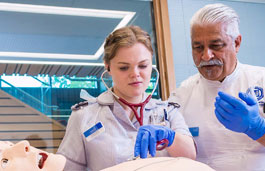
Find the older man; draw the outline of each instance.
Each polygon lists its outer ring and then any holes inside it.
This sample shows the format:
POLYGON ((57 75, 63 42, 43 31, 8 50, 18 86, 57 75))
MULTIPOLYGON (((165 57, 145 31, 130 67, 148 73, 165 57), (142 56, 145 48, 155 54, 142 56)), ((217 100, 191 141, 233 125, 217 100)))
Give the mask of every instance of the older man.
POLYGON ((195 13, 191 20, 191 40, 193 60, 198 69, 199 73, 182 82, 180 87, 170 95, 170 100, 181 104, 180 110, 183 114, 186 121, 194 134, 197 145, 198 152, 197 159, 209 165, 216 170, 265 170, 265 137, 264 106, 265 68, 242 64, 238 61, 237 56, 241 42, 241 36, 239 30, 239 18, 235 11, 226 5, 220 4, 211 4, 204 7, 195 13))

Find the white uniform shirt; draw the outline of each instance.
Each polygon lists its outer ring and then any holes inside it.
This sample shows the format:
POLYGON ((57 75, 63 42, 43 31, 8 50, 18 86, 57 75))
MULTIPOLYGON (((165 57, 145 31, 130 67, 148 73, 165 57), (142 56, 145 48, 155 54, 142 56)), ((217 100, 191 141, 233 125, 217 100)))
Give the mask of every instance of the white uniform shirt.
POLYGON ((225 128, 217 119, 214 112, 214 103, 218 91, 223 91, 233 96, 238 97, 239 91, 246 92, 250 87, 254 87, 257 98, 260 104, 260 114, 264 117, 263 104, 264 106, 265 68, 241 64, 239 62, 235 70, 231 75, 227 76, 223 82, 206 80, 199 73, 185 80, 177 90, 172 93, 169 100, 180 104, 180 111, 183 115, 186 122, 189 127, 199 127, 199 136, 195 137, 198 152, 197 156, 197 160, 207 164, 218 171, 244 171, 265 170, 265 147, 253 140, 243 133, 236 133, 225 128))
MULTIPOLYGON (((87 170, 100 170, 128 160, 134 156, 134 146, 139 125, 139 124, 135 117, 131 121, 120 104, 116 101, 110 92, 104 92, 99 97, 94 100, 90 100, 89 104, 77 110, 73 111, 69 119, 65 136, 58 150, 58 153, 64 155, 67 159, 66 165, 64 170, 66 171, 87 170), (93 136, 101 131, 97 131, 86 138, 83 133, 90 128, 94 126, 97 122, 101 122, 106 131, 95 137, 93 136)), ((173 105, 168 106, 168 103, 153 99, 151 99, 149 103, 146 104, 144 111, 143 125, 151 124, 154 119, 155 117, 158 124, 165 122, 167 127, 169 127, 175 131, 182 134, 191 136, 187 126, 184 121, 183 117, 173 105)), ((166 150, 157 151, 157 156, 169 156, 166 150)), ((144 101, 148 95, 145 94, 144 101)))

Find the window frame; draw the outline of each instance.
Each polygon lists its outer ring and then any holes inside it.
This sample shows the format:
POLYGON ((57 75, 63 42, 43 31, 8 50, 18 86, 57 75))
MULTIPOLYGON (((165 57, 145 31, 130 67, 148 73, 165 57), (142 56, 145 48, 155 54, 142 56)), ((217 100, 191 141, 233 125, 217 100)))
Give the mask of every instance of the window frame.
POLYGON ((160 74, 160 81, 161 99, 164 100, 168 99, 169 96, 171 91, 173 91, 176 87, 173 56, 170 28, 169 18, 168 5, 168 1, 166 0, 153 0, 153 8, 154 12, 155 24, 157 44, 158 66, 160 74))

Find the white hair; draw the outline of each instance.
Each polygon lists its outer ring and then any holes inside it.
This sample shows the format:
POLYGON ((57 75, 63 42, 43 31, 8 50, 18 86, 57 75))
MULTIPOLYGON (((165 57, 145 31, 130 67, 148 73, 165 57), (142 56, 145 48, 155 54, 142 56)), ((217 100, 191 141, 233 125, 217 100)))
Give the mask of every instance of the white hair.
POLYGON ((218 4, 210 4, 205 6, 197 11, 193 16, 190 22, 191 33, 194 25, 213 24, 222 23, 227 25, 227 34, 231 36, 231 37, 235 39, 239 34, 240 36, 239 27, 239 17, 235 11, 232 8, 220 3, 216 3, 218 4))

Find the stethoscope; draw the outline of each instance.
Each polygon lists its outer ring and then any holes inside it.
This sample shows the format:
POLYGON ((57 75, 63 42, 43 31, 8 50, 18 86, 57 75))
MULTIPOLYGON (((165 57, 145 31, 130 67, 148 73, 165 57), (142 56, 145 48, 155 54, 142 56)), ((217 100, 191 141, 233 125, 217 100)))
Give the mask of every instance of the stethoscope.
MULTIPOLYGON (((158 84, 159 77, 159 73, 157 69, 156 68, 152 68, 156 71, 157 75, 157 77, 155 85, 153 90, 149 96, 142 102, 137 104, 127 102, 126 100, 122 98, 117 95, 108 87, 103 78, 104 74, 109 71, 107 70, 105 70, 101 75, 101 79, 103 83, 109 92, 111 92, 114 97, 121 102, 129 107, 130 107, 134 114, 136 118, 140 125, 141 127, 143 124, 143 111, 145 106, 150 100, 158 84), (140 115, 138 115, 138 113, 136 109, 138 107, 140 107, 140 115)), ((167 139, 162 139, 161 141, 157 141, 156 149, 158 150, 162 150, 166 147, 167 147, 169 142, 168 141, 167 139)))

